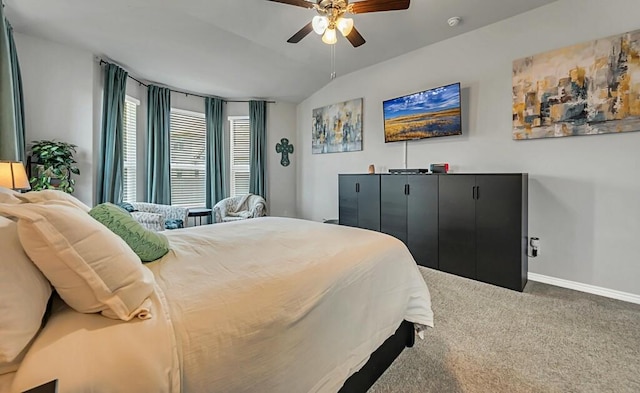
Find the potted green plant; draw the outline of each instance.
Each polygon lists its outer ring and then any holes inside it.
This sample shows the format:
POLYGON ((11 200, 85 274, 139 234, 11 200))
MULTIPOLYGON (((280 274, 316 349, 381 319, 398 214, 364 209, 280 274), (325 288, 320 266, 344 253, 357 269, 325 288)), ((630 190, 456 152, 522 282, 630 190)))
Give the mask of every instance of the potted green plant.
POLYGON ((72 157, 76 152, 76 145, 68 143, 56 141, 43 140, 33 142, 30 149, 31 161, 35 168, 33 175, 30 180, 32 190, 55 189, 69 193, 74 193, 75 179, 72 178, 72 174, 79 175, 80 171, 76 165, 77 161, 72 157))

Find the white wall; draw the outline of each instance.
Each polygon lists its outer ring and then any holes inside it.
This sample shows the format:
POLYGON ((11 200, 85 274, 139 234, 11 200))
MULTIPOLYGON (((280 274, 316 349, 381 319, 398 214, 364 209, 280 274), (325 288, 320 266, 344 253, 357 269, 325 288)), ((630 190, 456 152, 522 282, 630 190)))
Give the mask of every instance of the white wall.
POLYGON ((270 215, 290 217, 297 217, 296 202, 296 166, 298 151, 298 147, 296 135, 296 105, 287 103, 268 104, 267 119, 267 155, 268 187, 269 211, 270 215), (287 138, 294 149, 294 153, 289 155, 290 165, 286 167, 281 165, 281 154, 277 153, 275 149, 276 144, 280 142, 282 138, 287 138))
POLYGON ((298 210, 303 217, 314 220, 337 217, 337 174, 342 173, 365 173, 369 164, 375 164, 378 170, 403 167, 403 143, 384 144, 382 101, 412 92, 460 81, 463 88, 463 136, 409 142, 408 148, 408 168, 427 167, 432 162, 450 162, 454 172, 526 172, 530 173, 529 196, 529 235, 541 238, 540 257, 530 260, 529 271, 540 274, 640 295, 640 272, 636 244, 640 236, 640 132, 615 135, 586 136, 526 141, 511 140, 512 61, 530 55, 640 28, 640 2, 636 0, 561 0, 549 5, 472 32, 435 44, 335 80, 299 105, 297 109, 298 137, 297 178, 298 210), (363 152, 311 155, 311 112, 316 107, 364 96, 363 152))
POLYGON ((94 83, 97 77, 95 65, 91 53, 22 34, 14 33, 22 73, 25 105, 25 130, 27 143, 44 139, 53 139, 78 145, 76 158, 81 175, 76 177, 76 196, 85 203, 93 204, 94 164, 93 160, 94 124, 94 83))

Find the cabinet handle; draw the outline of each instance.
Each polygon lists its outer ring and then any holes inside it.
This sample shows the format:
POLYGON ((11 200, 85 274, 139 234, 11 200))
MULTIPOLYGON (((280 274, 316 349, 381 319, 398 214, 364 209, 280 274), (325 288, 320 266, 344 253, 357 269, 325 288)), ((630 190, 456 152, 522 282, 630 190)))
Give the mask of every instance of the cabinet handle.
POLYGON ((480 199, 479 198, 479 186, 476 186, 476 200, 480 199))
POLYGON ((410 195, 410 185, 408 184, 406 184, 406 195, 410 195))
POLYGON ((356 191, 357 193, 360 192, 360 184, 358 183, 356 183, 356 191))
POLYGON ((405 184, 404 187, 404 194, 407 195, 408 195, 408 184, 405 184))

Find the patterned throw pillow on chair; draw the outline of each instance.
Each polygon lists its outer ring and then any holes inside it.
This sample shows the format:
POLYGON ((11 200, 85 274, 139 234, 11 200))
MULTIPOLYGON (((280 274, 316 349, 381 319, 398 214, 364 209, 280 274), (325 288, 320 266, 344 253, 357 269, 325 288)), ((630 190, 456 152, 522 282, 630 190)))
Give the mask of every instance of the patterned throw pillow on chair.
POLYGON ((130 213, 132 212, 136 212, 137 211, 131 203, 125 202, 123 202, 116 205, 121 208, 130 213))
POLYGON ((165 229, 170 230, 182 228, 184 228, 184 223, 182 219, 169 219, 165 221, 165 229))

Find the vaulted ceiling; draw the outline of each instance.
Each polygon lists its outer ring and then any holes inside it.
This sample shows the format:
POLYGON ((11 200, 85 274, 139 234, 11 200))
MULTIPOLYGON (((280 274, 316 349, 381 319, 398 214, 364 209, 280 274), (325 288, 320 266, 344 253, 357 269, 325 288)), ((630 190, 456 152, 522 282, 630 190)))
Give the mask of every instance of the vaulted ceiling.
MULTIPOLYGON (((300 102, 329 82, 331 70, 330 46, 322 43, 320 37, 312 33, 297 44, 290 44, 285 41, 315 16, 315 11, 263 0, 5 0, 7 16, 17 32, 39 37, 88 50, 98 56, 112 60, 125 68, 133 75, 148 81, 188 91, 230 98, 265 98, 291 102, 300 102)), ((336 73, 340 76, 442 40, 473 30, 550 3, 555 0, 412 0, 409 10, 353 15, 355 25, 367 41, 365 45, 354 49, 345 38, 339 37, 336 46, 336 73), (448 26, 447 19, 454 16, 462 17, 462 23, 453 28, 448 26)))

